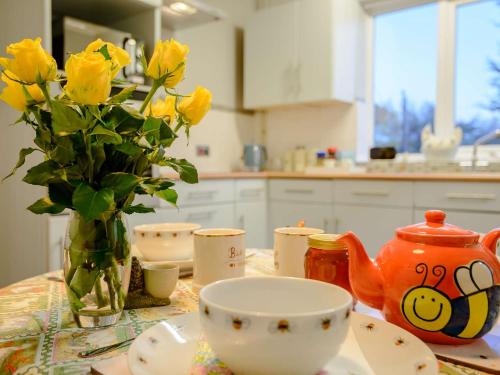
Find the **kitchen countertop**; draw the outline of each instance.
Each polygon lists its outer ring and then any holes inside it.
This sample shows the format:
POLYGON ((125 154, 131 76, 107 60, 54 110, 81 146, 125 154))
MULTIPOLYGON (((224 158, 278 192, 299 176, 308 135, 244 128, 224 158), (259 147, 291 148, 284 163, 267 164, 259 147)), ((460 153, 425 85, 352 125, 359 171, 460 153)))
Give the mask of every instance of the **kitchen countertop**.
MULTIPOLYGON (((358 172, 348 172, 312 174, 308 174, 297 172, 287 172, 266 171, 262 172, 223 172, 199 173, 199 180, 230 179, 257 179, 261 178, 266 179, 318 179, 322 180, 341 179, 372 180, 385 180, 426 181, 452 181, 475 182, 500 182, 500 173, 468 173, 464 172, 446 173, 372 173, 366 172, 362 173, 358 172)), ((177 179, 177 174, 162 174, 163 177, 177 179)))

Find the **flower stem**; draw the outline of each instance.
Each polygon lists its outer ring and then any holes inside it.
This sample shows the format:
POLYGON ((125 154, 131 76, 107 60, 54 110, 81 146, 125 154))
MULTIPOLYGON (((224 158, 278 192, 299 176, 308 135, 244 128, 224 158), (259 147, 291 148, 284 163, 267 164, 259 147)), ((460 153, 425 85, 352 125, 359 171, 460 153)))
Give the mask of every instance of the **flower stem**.
POLYGON ((154 80, 151 89, 148 93, 140 109, 140 113, 143 113, 147 107, 153 96, 161 85, 158 80, 154 80))
POLYGON ((38 85, 42 92, 44 96, 49 108, 51 109, 52 107, 51 103, 51 99, 47 89, 47 83, 45 82, 42 84, 38 83, 37 85, 38 85))

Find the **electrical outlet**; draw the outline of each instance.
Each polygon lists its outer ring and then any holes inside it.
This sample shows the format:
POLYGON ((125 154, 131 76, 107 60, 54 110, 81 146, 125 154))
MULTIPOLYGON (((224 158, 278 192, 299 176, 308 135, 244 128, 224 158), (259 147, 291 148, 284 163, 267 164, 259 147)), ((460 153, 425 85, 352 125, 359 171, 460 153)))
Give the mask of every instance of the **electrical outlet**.
POLYGON ((199 157, 208 157, 210 153, 210 149, 208 145, 196 145, 196 155, 199 157))

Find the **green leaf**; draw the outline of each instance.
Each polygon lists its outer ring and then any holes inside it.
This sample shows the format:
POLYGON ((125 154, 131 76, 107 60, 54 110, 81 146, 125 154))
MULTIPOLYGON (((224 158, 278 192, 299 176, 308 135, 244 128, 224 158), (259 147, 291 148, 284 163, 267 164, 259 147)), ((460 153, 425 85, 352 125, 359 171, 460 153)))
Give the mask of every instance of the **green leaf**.
POLYGON ((12 176, 16 171, 19 168, 25 163, 26 156, 30 154, 36 150, 37 149, 31 148, 22 148, 19 153, 19 157, 17 162, 16 164, 10 173, 1 180, 3 181, 12 176))
POLYGON ((62 181, 65 176, 65 171, 55 162, 51 160, 47 160, 29 169, 26 175, 23 179, 24 182, 34 185, 38 185, 45 186, 50 182, 58 182, 62 181))
POLYGON ((118 106, 114 106, 108 114, 104 119, 108 124, 111 127, 117 132, 121 134, 130 133, 134 133, 139 130, 144 122, 144 117, 138 111, 133 108, 126 105, 122 105, 118 106))
POLYGON ((159 191, 158 191, 154 193, 156 196, 176 206, 178 195, 176 191, 172 189, 167 189, 159 191))
POLYGON ((115 146, 115 150, 116 150, 124 154, 134 157, 136 157, 142 154, 143 150, 142 148, 133 143, 129 142, 124 142, 120 144, 115 146))
POLYGON ((139 182, 140 178, 133 174, 118 172, 114 173, 111 173, 107 175, 102 179, 101 184, 102 187, 109 188, 113 190, 115 200, 118 201, 126 197, 132 192, 139 182))
POLYGON ((100 53, 104 56, 105 60, 112 60, 108 50, 107 44, 104 44, 101 48, 96 51, 100 53))
POLYGON ((74 189, 70 184, 66 183, 54 183, 48 185, 48 191, 50 200, 53 202, 68 208, 72 208, 72 197, 74 189))
POLYGON ((164 120, 162 120, 163 122, 162 126, 160 128, 160 142, 161 144, 166 146, 170 146, 173 141, 178 137, 175 133, 170 127, 164 120))
POLYGON ((87 120, 81 117, 79 113, 69 106, 68 106, 57 100, 52 100, 52 127, 55 134, 60 135, 65 135, 73 133, 83 129, 87 129, 90 124, 87 120))
POLYGON ((75 208, 83 217, 87 222, 98 218, 108 210, 112 209, 114 205, 114 195, 113 190, 106 188, 96 191, 89 185, 86 183, 81 183, 73 193, 72 202, 75 208))
POLYGON ((85 304, 81 302, 74 291, 70 288, 65 288, 69 302, 72 307, 72 310, 77 311, 85 307, 85 304))
POLYGON ((122 143, 122 137, 117 133, 104 127, 101 125, 97 125, 93 130, 91 134, 96 136, 98 142, 110 144, 118 144, 122 143))
POLYGON ((93 287, 97 277, 99 274, 99 269, 94 269, 90 270, 82 266, 78 266, 69 286, 71 290, 75 293, 78 298, 81 298, 87 294, 91 291, 93 287))
POLYGON ((161 163, 161 165, 170 167, 179 173, 180 179, 188 183, 193 184, 198 182, 198 176, 197 171, 194 165, 189 162, 185 159, 177 159, 171 158, 161 163))
POLYGON ((144 123, 142 129, 143 135, 150 144, 158 143, 160 139, 160 130, 164 121, 160 118, 148 117, 144 123))
POLYGON ((167 189, 175 185, 174 183, 166 179, 156 178, 151 178, 146 180, 145 180, 138 185, 134 191, 138 194, 146 194, 153 195, 155 192, 167 189))
POLYGON ((151 213, 155 212, 155 209, 151 207, 147 207, 142 204, 137 204, 139 205, 136 205, 125 207, 122 209, 123 212, 127 214, 140 213, 151 213))
POLYGON ((137 85, 132 85, 134 86, 127 87, 123 89, 117 94, 109 98, 108 101, 109 104, 119 104, 124 102, 125 101, 133 94, 137 87, 137 85))
POLYGON ((61 164, 67 164, 75 159, 75 152, 73 148, 73 144, 69 136, 62 137, 55 137, 56 146, 50 155, 51 159, 61 164))
POLYGON ((27 209, 36 214, 42 214, 46 213, 53 214, 57 214, 61 212, 65 209, 65 206, 52 202, 49 197, 45 197, 38 200, 27 208, 27 209))

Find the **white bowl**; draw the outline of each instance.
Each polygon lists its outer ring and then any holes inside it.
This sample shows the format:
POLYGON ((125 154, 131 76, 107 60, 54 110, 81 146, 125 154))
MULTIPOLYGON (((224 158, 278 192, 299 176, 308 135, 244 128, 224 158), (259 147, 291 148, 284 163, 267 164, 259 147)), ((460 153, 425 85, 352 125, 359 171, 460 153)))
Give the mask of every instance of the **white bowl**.
POLYGON ((334 285, 314 280, 288 277, 246 277, 219 281, 205 286, 200 292, 200 307, 201 325, 208 342, 218 357, 236 374, 269 375, 312 375, 317 373, 337 352, 347 333, 352 303, 352 297, 347 291, 334 285))
POLYGON ((201 227, 199 224, 189 223, 163 223, 159 224, 145 224, 134 227, 135 243, 139 251, 143 256, 145 261, 164 261, 192 259, 194 242, 193 237, 193 232, 201 227))

